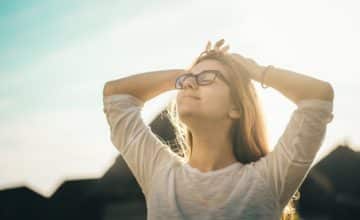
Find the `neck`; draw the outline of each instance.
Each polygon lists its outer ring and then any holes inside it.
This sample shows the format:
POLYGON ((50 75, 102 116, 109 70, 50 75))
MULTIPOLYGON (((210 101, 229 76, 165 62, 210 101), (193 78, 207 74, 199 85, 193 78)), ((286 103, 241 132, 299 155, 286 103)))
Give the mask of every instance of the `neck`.
POLYGON ((216 130, 202 130, 202 132, 192 132, 192 151, 191 156, 189 160, 189 165, 200 170, 204 172, 220 169, 225 167, 233 163, 238 162, 234 154, 232 145, 230 137, 224 135, 229 133, 224 131, 222 128, 220 131, 216 130))

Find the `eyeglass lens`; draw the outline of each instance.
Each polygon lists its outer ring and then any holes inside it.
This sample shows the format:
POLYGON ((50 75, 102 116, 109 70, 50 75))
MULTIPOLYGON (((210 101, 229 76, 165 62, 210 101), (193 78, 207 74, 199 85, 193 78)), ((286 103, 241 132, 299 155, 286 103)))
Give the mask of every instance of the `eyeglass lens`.
POLYGON ((176 81, 176 88, 182 88, 183 86, 183 84, 187 78, 191 77, 195 77, 196 81, 198 85, 207 85, 211 83, 215 80, 217 74, 216 72, 212 72, 208 71, 210 72, 203 72, 197 75, 190 73, 184 74, 178 77, 176 81))

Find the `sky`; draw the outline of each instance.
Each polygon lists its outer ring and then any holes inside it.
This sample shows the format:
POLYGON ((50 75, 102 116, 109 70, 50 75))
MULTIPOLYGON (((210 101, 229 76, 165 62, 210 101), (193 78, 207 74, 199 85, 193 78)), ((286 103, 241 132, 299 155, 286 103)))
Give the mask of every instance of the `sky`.
MULTIPOLYGON (((220 3, 216 1, 167 1, 163 0, 141 1, 137 0, 125 1, 55 1, 0 1, 0 190, 25 185, 43 195, 50 196, 64 180, 101 177, 112 164, 118 153, 110 141, 109 128, 103 111, 102 90, 105 82, 129 75, 157 70, 187 68, 205 47, 208 40, 215 42, 223 37, 232 51, 253 59, 261 65, 273 65, 330 82, 335 90, 334 119, 327 127, 327 133, 315 161, 319 161, 338 145, 348 143, 356 151, 360 151, 360 139, 358 133, 360 129, 360 105, 356 98, 359 93, 360 73, 358 66, 358 52, 360 48, 360 19, 357 10, 357 1, 260 1, 256 0, 246 1, 232 0, 220 3)), ((255 85, 264 107, 270 141, 273 146, 283 131, 296 106, 273 88, 263 89, 256 83, 255 85)), ((141 115, 148 124, 177 93, 174 89, 146 102, 141 115)))

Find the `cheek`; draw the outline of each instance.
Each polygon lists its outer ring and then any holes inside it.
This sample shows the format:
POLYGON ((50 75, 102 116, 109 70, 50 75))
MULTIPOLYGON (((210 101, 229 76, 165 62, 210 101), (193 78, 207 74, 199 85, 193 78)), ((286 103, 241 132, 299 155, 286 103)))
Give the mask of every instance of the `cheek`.
POLYGON ((213 97, 210 101, 209 99, 209 105, 218 109, 225 110, 229 104, 228 99, 227 101, 227 97, 221 96, 217 97, 213 97))
POLYGON ((211 105, 227 106, 229 103, 229 99, 230 95, 228 89, 223 86, 221 86, 217 85, 204 92, 205 95, 204 96, 206 102, 211 103, 211 105))
POLYGON ((211 111, 217 115, 221 115, 226 114, 230 105, 230 100, 227 94, 225 93, 214 93, 210 96, 206 96, 206 98, 203 103, 204 105, 208 106, 209 111, 211 111))

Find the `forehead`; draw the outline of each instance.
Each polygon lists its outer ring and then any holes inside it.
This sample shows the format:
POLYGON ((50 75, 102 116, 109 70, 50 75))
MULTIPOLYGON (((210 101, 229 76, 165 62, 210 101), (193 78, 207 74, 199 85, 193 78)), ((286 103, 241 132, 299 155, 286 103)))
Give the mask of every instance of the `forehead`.
POLYGON ((209 69, 213 70, 217 70, 224 74, 226 74, 226 70, 222 63, 216 60, 210 59, 206 59, 208 60, 204 60, 192 67, 192 68, 189 70, 195 74, 199 74, 201 72, 205 70, 209 70, 209 69))

